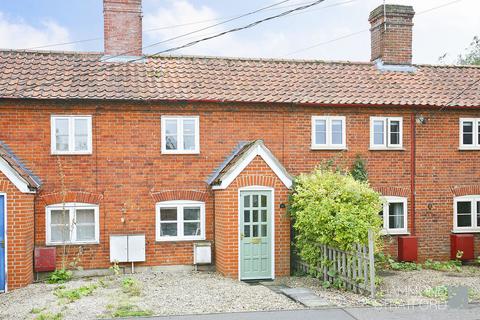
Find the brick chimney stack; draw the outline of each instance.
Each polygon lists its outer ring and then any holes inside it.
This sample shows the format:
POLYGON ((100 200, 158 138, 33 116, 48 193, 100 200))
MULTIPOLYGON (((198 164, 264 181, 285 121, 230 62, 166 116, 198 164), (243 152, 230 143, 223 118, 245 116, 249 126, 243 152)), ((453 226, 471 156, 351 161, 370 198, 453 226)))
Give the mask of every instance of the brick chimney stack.
POLYGON ((129 56, 142 56, 142 23, 141 0, 103 0, 104 10, 104 53, 108 56, 112 55, 129 56))
POLYGON ((372 11, 369 17, 371 36, 371 62, 380 59, 385 65, 412 65, 412 38, 413 18, 415 13, 412 6, 396 5, 386 5, 381 5, 372 11))

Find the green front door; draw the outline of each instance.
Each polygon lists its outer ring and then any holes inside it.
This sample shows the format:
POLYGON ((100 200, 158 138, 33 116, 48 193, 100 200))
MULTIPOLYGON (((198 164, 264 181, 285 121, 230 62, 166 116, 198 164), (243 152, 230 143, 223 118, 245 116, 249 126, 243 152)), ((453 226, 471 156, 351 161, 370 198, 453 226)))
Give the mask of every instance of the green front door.
POLYGON ((273 277, 272 270, 272 213, 272 191, 241 191, 240 196, 240 277, 242 280, 253 279, 268 279, 273 277))

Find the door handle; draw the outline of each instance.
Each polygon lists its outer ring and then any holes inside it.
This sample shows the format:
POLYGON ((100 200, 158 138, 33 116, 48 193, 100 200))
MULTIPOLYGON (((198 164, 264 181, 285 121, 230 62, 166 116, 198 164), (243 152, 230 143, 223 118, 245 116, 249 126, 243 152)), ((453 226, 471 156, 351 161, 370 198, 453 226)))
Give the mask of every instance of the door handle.
POLYGON ((241 240, 245 239, 244 238, 244 233, 242 232, 241 231, 240 236, 241 240))

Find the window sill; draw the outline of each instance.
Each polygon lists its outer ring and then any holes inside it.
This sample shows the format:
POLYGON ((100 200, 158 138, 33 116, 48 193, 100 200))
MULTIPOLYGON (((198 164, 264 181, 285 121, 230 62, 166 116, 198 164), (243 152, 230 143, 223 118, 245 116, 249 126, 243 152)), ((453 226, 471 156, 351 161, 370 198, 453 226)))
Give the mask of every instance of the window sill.
POLYGON ((369 151, 405 151, 405 148, 401 147, 371 147, 370 146, 369 151))
POLYGON ((475 233, 480 233, 480 228, 473 229, 471 228, 469 229, 454 229, 450 232, 454 234, 475 233))
POLYGON ((459 151, 480 151, 480 146, 466 147, 468 146, 463 146, 458 148, 459 151))
POLYGON ((391 230, 387 231, 388 230, 382 230, 380 233, 380 235, 385 236, 406 236, 410 235, 410 232, 404 230, 394 231, 391 230))
POLYGON ((161 239, 157 238, 155 241, 156 243, 175 242, 188 242, 199 241, 203 241, 207 239, 204 237, 197 237, 195 238, 169 238, 161 239))
POLYGON ((65 245, 70 246, 87 245, 98 245, 101 243, 98 241, 94 242, 78 242, 60 243, 50 243, 48 242, 47 241, 46 246, 61 246, 65 245))
POLYGON ((163 149, 161 153, 165 155, 197 155, 201 153, 198 151, 165 151, 163 149))
POLYGON ((310 149, 314 151, 319 150, 326 150, 324 151, 333 150, 347 150, 349 149, 345 146, 311 146, 311 148, 310 149))
POLYGON ((56 152, 51 152, 51 155, 92 155, 93 153, 92 151, 76 152, 60 152, 54 151, 56 152))

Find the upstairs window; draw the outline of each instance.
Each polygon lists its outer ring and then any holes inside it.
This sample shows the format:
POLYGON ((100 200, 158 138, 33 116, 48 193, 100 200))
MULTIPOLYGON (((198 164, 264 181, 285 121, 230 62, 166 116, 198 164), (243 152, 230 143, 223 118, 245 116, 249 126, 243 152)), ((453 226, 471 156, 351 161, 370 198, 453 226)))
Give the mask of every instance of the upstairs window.
POLYGON ((480 231, 480 195, 468 195, 454 198, 454 232, 469 232, 480 231))
POLYGON ((379 150, 398 149, 402 149, 403 121, 402 117, 370 117, 370 149, 379 150))
POLYGON ((162 153, 193 154, 199 153, 199 116, 162 116, 161 120, 162 146, 162 153))
POLYGON ((191 240, 205 240, 205 206, 204 202, 180 200, 178 201, 166 201, 157 203, 156 208, 156 241, 168 241, 191 240))
POLYGON ((460 149, 480 149, 480 118, 460 118, 460 139, 459 143, 460 149))
POLYGON ((396 197, 389 196, 381 198, 384 201, 382 211, 379 213, 383 220, 383 232, 387 234, 404 234, 408 233, 407 228, 407 198, 403 197, 396 197))
POLYGON ((312 138, 311 136, 312 142, 311 149, 346 149, 346 141, 345 118, 344 116, 312 116, 312 138))
POLYGON ((92 120, 91 116, 51 116, 51 154, 92 154, 92 120))
POLYGON ((47 245, 64 244, 80 244, 99 243, 99 209, 98 205, 79 203, 67 203, 63 204, 58 204, 47 206, 46 211, 46 239, 47 245))

